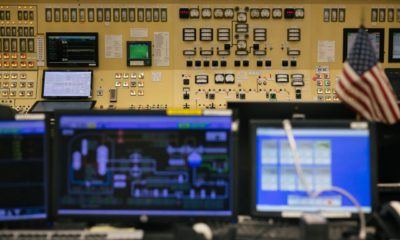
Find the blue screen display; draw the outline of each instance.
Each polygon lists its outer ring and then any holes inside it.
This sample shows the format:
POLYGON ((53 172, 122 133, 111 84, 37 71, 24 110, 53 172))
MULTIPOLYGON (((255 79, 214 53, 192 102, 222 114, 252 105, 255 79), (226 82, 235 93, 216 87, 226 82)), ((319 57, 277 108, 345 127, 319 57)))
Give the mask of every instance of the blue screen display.
POLYGON ((57 141, 60 165, 56 168, 60 192, 58 199, 58 215, 97 215, 118 216, 122 215, 177 216, 217 216, 224 217, 231 216, 233 208, 231 194, 232 190, 231 177, 232 170, 231 143, 231 116, 182 116, 150 115, 146 116, 124 115, 105 115, 87 116, 65 115, 59 117, 57 141))
POLYGON ((0 203, 0 221, 9 221, 39 219, 45 219, 47 215, 46 212, 46 200, 45 167, 46 163, 45 156, 45 125, 44 121, 36 121, 25 120, 21 121, 0 121, 0 203))
MULTIPOLYGON (((297 150, 308 189, 314 191, 327 190, 334 186, 344 189, 353 195, 359 201, 364 212, 371 212, 372 207, 369 129, 336 129, 328 128, 324 129, 294 128, 293 133, 296 140, 297 150)), ((256 212, 289 212, 321 211, 331 213, 355 213, 356 209, 351 201, 337 192, 325 191, 317 197, 309 197, 298 177, 295 167, 292 152, 283 128, 260 127, 256 128, 256 212)))

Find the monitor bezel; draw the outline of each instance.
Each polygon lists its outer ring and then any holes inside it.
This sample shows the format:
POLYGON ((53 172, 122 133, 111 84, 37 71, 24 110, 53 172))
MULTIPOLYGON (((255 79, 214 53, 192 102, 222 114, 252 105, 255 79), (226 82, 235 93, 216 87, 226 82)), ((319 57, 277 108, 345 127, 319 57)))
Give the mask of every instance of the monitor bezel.
MULTIPOLYGON (((231 213, 229 216, 201 215, 197 216, 183 215, 131 215, 84 214, 62 214, 58 213, 58 177, 59 161, 53 161, 51 182, 53 182, 52 191, 51 209, 52 217, 57 220, 70 220, 83 221, 89 224, 89 225, 99 223, 113 223, 117 220, 121 223, 132 223, 140 225, 145 224, 156 224, 160 223, 164 224, 169 223, 189 222, 192 223, 201 221, 208 222, 222 221, 231 222, 236 218, 236 203, 235 198, 236 180, 234 177, 234 172, 236 168, 236 162, 234 152, 236 148, 236 135, 233 127, 231 130, 231 148, 230 153, 232 157, 231 160, 231 175, 230 177, 232 182, 230 192, 231 190, 231 213)), ((94 110, 90 111, 80 110, 62 110, 64 111, 56 110, 54 116, 54 152, 53 156, 54 160, 58 160, 58 154, 60 153, 58 144, 60 132, 58 130, 58 125, 62 116, 167 116, 169 115, 166 110, 94 110)), ((198 114, 184 114, 172 115, 175 116, 199 116, 198 114)))
MULTIPOLYGON (((256 173, 257 160, 256 151, 256 130, 260 127, 277 127, 283 129, 282 120, 251 120, 250 123, 251 160, 252 179, 251 180, 251 216, 262 218, 300 218, 297 216, 291 216, 290 212, 299 212, 297 211, 285 211, 289 215, 283 216, 282 212, 278 211, 271 212, 257 211, 256 206, 256 197, 257 193, 256 184, 257 180, 256 173)), ((377 158, 376 143, 376 128, 375 123, 357 122, 363 124, 368 124, 370 144, 370 165, 371 187, 370 185, 371 193, 371 213, 364 213, 368 216, 372 215, 378 206, 377 185, 377 172, 375 171, 377 163, 376 162, 377 158)), ((319 128, 330 127, 349 129, 351 124, 355 123, 357 121, 345 120, 328 120, 324 121, 306 120, 292 120, 291 123, 293 128, 299 127, 300 128, 319 128)), ((355 219, 359 217, 358 212, 354 213, 348 213, 349 217, 345 217, 340 214, 336 216, 334 215, 327 217, 334 219, 355 219)))
MULTIPOLYGON (((384 55, 385 33, 385 29, 383 28, 365 28, 365 31, 370 32, 377 32, 380 34, 379 45, 379 59, 378 57, 379 62, 384 63, 384 55)), ((343 31, 343 45, 342 54, 343 58, 342 61, 345 62, 347 57, 348 39, 348 35, 351 33, 357 33, 359 30, 359 28, 344 28, 343 31)))
POLYGON ((393 37, 394 39, 394 34, 399 34, 400 36, 400 28, 390 28, 389 31, 389 44, 388 61, 390 63, 398 63, 400 62, 400 58, 395 59, 394 57, 393 59, 394 44, 393 37))
POLYGON ((337 102, 287 102, 235 101, 229 101, 227 105, 228 108, 234 110, 234 119, 238 119, 239 124, 238 139, 238 144, 241 148, 236 150, 236 158, 240 167, 236 173, 238 187, 237 194, 237 213, 243 215, 251 215, 250 202, 247 197, 250 196, 251 174, 251 169, 249 156, 251 154, 249 137, 250 137, 249 123, 250 119, 330 119, 351 119, 356 120, 357 114, 355 111, 343 103, 337 102))
POLYGON ((43 142, 43 161, 44 159, 43 168, 43 180, 44 194, 43 198, 45 211, 43 217, 39 218, 27 218, 4 220, 0 220, 0 227, 7 228, 35 228, 47 226, 50 221, 51 210, 50 199, 50 174, 51 158, 50 160, 51 153, 51 149, 49 146, 50 141, 49 140, 51 136, 47 120, 44 115, 39 114, 35 115, 25 115, 21 117, 17 115, 15 120, 0 120, 0 122, 42 122, 44 127, 43 142))
POLYGON ((127 41, 126 56, 127 62, 127 66, 130 67, 145 67, 152 66, 152 42, 150 41, 127 41), (147 45, 148 47, 149 58, 130 58, 130 46, 132 45, 147 45), (132 66, 131 61, 143 61, 143 64, 141 65, 133 65, 132 66))
POLYGON ((95 47, 96 55, 94 61, 95 59, 95 65, 91 65, 90 63, 73 63, 69 62, 61 63, 57 63, 49 61, 50 59, 47 57, 46 59, 46 63, 47 67, 99 67, 99 36, 98 32, 46 32, 46 56, 48 56, 49 56, 49 46, 48 48, 49 41, 49 37, 60 36, 93 36, 96 38, 95 43, 95 47))
POLYGON ((93 96, 93 70, 86 69, 78 70, 73 70, 67 69, 69 70, 61 69, 47 69, 42 71, 42 88, 41 97, 44 99, 91 99, 93 96), (45 87, 45 78, 46 72, 59 72, 63 73, 74 72, 90 72, 91 77, 90 86, 90 96, 46 96, 44 95, 45 87))

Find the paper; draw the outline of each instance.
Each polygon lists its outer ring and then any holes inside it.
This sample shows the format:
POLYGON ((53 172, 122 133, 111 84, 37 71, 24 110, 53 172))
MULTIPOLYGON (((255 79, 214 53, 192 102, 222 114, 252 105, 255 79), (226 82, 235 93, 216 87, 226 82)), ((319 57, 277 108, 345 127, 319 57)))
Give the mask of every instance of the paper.
POLYGON ((155 32, 154 35, 154 60, 155 66, 169 66, 170 64, 169 42, 169 32, 155 32))
POLYGON ((130 36, 134 38, 147 38, 148 36, 148 29, 146 28, 131 28, 130 31, 130 36))
POLYGON ((335 62, 335 41, 327 40, 319 40, 318 43, 318 58, 317 56, 318 62, 335 62))
POLYGON ((105 38, 105 58, 111 59, 114 58, 114 59, 118 58, 122 58, 122 35, 106 35, 105 38))

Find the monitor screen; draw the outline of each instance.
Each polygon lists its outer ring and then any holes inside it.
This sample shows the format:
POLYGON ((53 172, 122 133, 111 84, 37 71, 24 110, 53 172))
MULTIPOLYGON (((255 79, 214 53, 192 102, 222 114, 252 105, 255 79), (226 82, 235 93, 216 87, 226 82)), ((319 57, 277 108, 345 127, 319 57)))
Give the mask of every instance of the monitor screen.
POLYGON ((98 33, 90 32, 46 32, 46 43, 47 65, 49 67, 98 67, 98 33))
POLYGON ((66 71, 68 70, 43 70, 43 76, 42 97, 45 98, 91 98, 92 94, 92 71, 90 70, 66 71))
POLYGON ((238 199, 237 208, 238 214, 249 215, 251 211, 250 201, 247 198, 251 195, 249 186, 251 185, 251 167, 249 155, 251 155, 249 134, 249 125, 250 119, 295 119, 299 118, 304 119, 356 119, 356 114, 353 110, 342 103, 300 102, 249 102, 239 101, 237 102, 228 102, 228 108, 235 109, 236 119, 239 119, 238 144, 240 147, 237 151, 237 160, 240 167, 237 172, 236 175, 238 179, 238 199))
POLYGON ((54 172, 56 177, 55 181, 58 192, 56 198, 56 212, 59 216, 82 217, 95 215, 120 218, 127 217, 152 216, 153 220, 157 216, 166 219, 173 217, 219 217, 224 218, 232 216, 231 179, 232 160, 231 116, 184 116, 156 115, 132 115, 132 113, 86 113, 75 114, 62 113, 56 114, 56 143, 58 159, 54 172))
POLYGON ((0 121, 0 205, 0 221, 10 221, 23 220, 42 219, 46 219, 46 200, 45 169, 46 165, 45 138, 45 123, 41 120, 23 120, 17 121, 0 121))
POLYGON ((127 65, 130 66, 151 66, 152 64, 151 42, 147 41, 128 41, 127 44, 127 65))
POLYGON ((293 121, 293 134, 295 138, 297 147, 297 153, 300 159, 305 181, 311 191, 329 190, 315 197, 310 197, 299 179, 294 163, 293 154, 288 142, 287 135, 282 125, 282 121, 274 121, 260 120, 251 122, 253 162, 253 214, 262 216, 279 215, 286 217, 300 217, 303 212, 320 212, 328 217, 350 217, 359 211, 348 198, 335 191, 328 191, 334 187, 338 187, 346 190, 357 199, 365 213, 372 213, 374 180, 372 168, 373 157, 370 130, 366 122, 333 121, 293 121))
MULTIPOLYGON (((380 62, 383 63, 384 59, 384 29, 382 28, 367 28, 369 29, 364 29, 368 32, 377 57, 380 62)), ((344 29, 343 30, 343 62, 346 61, 347 57, 350 53, 351 50, 355 42, 357 34, 359 29, 357 28, 346 28, 344 29)))
POLYGON ((398 28, 396 29, 389 29, 389 62, 400 62, 400 29, 398 28))

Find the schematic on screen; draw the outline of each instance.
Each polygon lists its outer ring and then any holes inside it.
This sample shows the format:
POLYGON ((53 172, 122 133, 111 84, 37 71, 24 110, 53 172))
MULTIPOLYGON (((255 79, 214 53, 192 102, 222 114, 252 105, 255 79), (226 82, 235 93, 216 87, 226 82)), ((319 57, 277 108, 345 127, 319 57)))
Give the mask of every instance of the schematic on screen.
POLYGON ((231 190, 231 156, 230 117, 226 117, 130 116, 61 116, 59 120, 57 145, 61 147, 59 152, 60 164, 57 168, 58 180, 60 187, 58 213, 62 215, 131 215, 218 216, 228 216, 232 215, 231 190))

